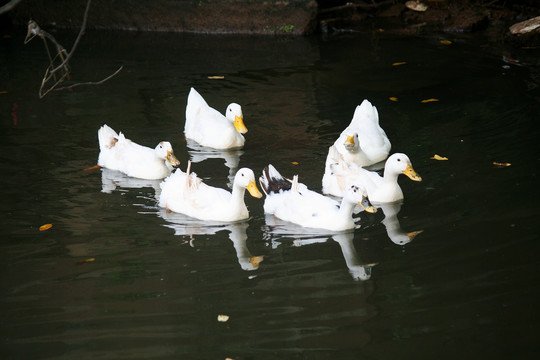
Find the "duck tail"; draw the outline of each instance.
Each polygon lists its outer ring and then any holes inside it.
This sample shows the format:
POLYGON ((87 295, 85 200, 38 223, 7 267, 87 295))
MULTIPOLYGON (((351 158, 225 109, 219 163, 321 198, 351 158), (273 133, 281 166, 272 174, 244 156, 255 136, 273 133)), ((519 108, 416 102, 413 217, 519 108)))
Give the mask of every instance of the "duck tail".
POLYGON ((111 148, 115 145, 118 140, 118 136, 119 136, 114 130, 105 124, 98 130, 98 138, 99 142, 100 150, 110 149, 111 148))
POLYGON ((261 187, 266 195, 273 193, 278 193, 281 191, 286 191, 291 189, 291 182, 282 176, 275 168, 275 167, 270 164, 263 169, 262 175, 259 180, 261 187))

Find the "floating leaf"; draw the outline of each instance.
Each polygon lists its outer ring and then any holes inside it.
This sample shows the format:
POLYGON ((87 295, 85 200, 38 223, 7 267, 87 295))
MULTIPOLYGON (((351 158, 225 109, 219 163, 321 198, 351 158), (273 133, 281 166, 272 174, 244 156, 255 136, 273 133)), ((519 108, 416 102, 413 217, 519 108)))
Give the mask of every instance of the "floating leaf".
POLYGON ((291 164, 295 165, 299 165, 299 163, 295 161, 292 161, 291 164))
POLYGON ((445 157, 435 154, 434 156, 429 159, 440 160, 449 160, 447 159, 449 158, 445 157))
POLYGON ((448 45, 452 44, 452 41, 448 40, 441 40, 440 43, 444 45, 448 45))
POLYGON ((429 99, 425 99, 420 102, 422 103, 437 102, 440 100, 435 98, 431 98, 429 99))
POLYGON ((49 223, 50 224, 45 224, 41 226, 40 225, 39 231, 44 231, 50 229, 53 225, 49 223))
POLYGON ((222 76, 208 76, 208 79, 213 79, 211 80, 219 79, 223 79, 226 77, 222 76))
POLYGON ((506 167, 511 166, 511 164, 507 162, 493 162, 493 166, 494 165, 498 167, 506 167))
POLYGON ((398 98, 396 97, 389 97, 389 100, 396 102, 398 101, 398 98))
POLYGON ((94 262, 95 260, 95 258, 87 258, 89 259, 82 260, 77 262, 77 265, 82 265, 88 263, 94 262))
POLYGON ((5 91, 0 91, 0 94, 6 94, 9 92, 5 91))
POLYGON ((403 65, 408 63, 406 62, 395 62, 391 65, 396 66, 398 66, 403 65))
POLYGON ((227 322, 229 320, 229 316, 227 315, 219 314, 217 317, 218 322, 227 322))

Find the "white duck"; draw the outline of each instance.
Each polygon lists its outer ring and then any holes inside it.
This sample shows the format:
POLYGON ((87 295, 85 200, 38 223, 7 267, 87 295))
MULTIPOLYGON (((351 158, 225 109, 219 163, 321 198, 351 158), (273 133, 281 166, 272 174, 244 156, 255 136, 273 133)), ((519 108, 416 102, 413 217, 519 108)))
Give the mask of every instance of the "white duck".
POLYGON ((241 168, 237 173, 234 179, 232 193, 224 189, 209 186, 205 183, 193 173, 189 173, 191 164, 189 161, 186 174, 178 170, 173 173, 160 184, 161 188, 161 193, 159 199, 159 206, 163 207, 175 212, 181 213, 200 220, 230 222, 246 219, 250 216, 244 201, 244 195, 246 188, 252 196, 260 199, 262 195, 256 186, 254 173, 251 169, 245 168, 241 168))
POLYGON ((360 166, 368 166, 385 160, 390 152, 391 144, 385 132, 379 125, 379 118, 377 109, 366 99, 361 104, 356 107, 352 120, 348 127, 341 133, 339 138, 335 141, 334 145, 338 151, 348 163, 354 163, 360 166))
POLYGON ((100 149, 100 153, 98 159, 98 165, 110 169, 119 171, 129 176, 148 180, 164 178, 169 175, 174 168, 180 165, 180 161, 175 156, 171 145, 168 141, 163 141, 158 144, 155 149, 140 145, 126 138, 123 133, 117 134, 113 129, 104 124, 98 131, 98 137, 100 149))
POLYGON ((415 171, 408 156, 402 153, 395 153, 388 158, 385 164, 384 171, 384 175, 380 176, 377 172, 367 170, 359 166, 353 165, 347 165, 343 163, 335 164, 330 166, 332 173, 336 180, 332 187, 323 187, 323 192, 329 194, 336 196, 344 196, 346 190, 352 185, 361 186, 365 188, 370 201, 375 202, 383 203, 399 201, 403 199, 403 193, 398 183, 398 176, 402 173, 414 181, 421 181, 421 178, 415 171))
POLYGON ((346 191, 341 204, 335 200, 310 190, 305 185, 298 182, 298 175, 294 176, 292 181, 284 178, 271 164, 263 170, 263 174, 259 179, 262 188, 266 195, 264 206, 264 211, 281 219, 306 227, 324 229, 334 231, 341 231, 354 228, 355 224, 352 216, 355 205, 359 203, 367 212, 376 212, 376 209, 370 204, 362 187, 352 186, 346 191))
POLYGON ((186 108, 186 119, 184 131, 186 138, 194 140, 203 146, 218 149, 228 149, 242 147, 245 141, 244 134, 248 131, 243 121, 243 116, 241 106, 236 103, 232 103, 227 107, 225 116, 218 111, 208 105, 202 96, 192 87, 188 96, 186 108))
POLYGON ((377 109, 368 100, 364 100, 355 110, 352 121, 339 137, 329 149, 325 164, 325 172, 322 180, 323 184, 323 188, 328 189, 335 188, 337 180, 331 171, 330 166, 336 164, 353 165, 363 167, 379 163, 387 158, 391 148, 390 142, 384 131, 379 124, 379 119, 377 109))

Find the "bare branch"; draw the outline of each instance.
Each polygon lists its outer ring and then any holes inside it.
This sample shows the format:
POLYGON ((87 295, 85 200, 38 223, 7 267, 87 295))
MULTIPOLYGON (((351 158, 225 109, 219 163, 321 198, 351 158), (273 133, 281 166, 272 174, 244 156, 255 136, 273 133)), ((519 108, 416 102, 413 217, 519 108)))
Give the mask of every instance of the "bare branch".
POLYGON ((11 0, 11 1, 4 5, 0 7, 0 15, 9 11, 13 9, 21 0, 11 0))
POLYGON ((88 0, 85 11, 81 28, 70 52, 68 53, 63 46, 61 46, 51 34, 41 29, 35 21, 29 20, 27 35, 24 42, 26 44, 36 36, 40 37, 43 41, 46 49, 49 60, 49 65, 46 70, 39 90, 39 96, 42 98, 52 91, 68 89, 82 85, 99 85, 113 77, 122 70, 122 66, 112 74, 105 79, 95 82, 76 83, 58 88, 66 79, 70 79, 70 72, 69 61, 72 57, 85 31, 91 0, 88 0), (55 56, 51 57, 47 41, 49 41, 55 46, 55 56), (57 65, 54 63, 60 63, 57 65))

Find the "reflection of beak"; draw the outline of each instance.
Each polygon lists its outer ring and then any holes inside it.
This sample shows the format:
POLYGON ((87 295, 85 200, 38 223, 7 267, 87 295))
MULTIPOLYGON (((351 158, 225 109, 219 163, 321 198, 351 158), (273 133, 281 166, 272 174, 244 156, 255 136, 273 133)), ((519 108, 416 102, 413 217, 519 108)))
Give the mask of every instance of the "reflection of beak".
POLYGON ((234 125, 236 129, 239 133, 244 134, 248 132, 248 130, 244 124, 242 116, 235 116, 234 125))
POLYGON ((169 164, 174 167, 178 167, 180 165, 180 161, 176 158, 172 150, 168 150, 167 153, 166 159, 169 164))
POLYGON ((247 187, 247 189, 251 195, 252 196, 256 198, 261 198, 262 196, 262 194, 258 189, 254 181, 250 181, 247 187))
POLYGON ((346 141, 345 139, 344 146, 347 147, 354 147, 355 143, 354 140, 354 136, 347 136, 346 141))
POLYGON ((250 256, 249 262, 251 263, 254 268, 258 268, 260 263, 264 260, 264 256, 252 256, 251 258, 250 256))
POLYGON ((376 213, 377 211, 377 210, 370 202, 368 198, 364 196, 361 202, 358 203, 359 205, 363 207, 366 212, 372 213, 376 213))
POLYGON ((408 164, 406 168, 403 172, 403 174, 404 174, 412 180, 415 181, 422 181, 422 178, 416 173, 411 164, 408 164))
POLYGON ((409 232, 405 234, 409 239, 411 241, 419 234, 423 232, 423 230, 417 230, 419 231, 415 231, 409 232))

